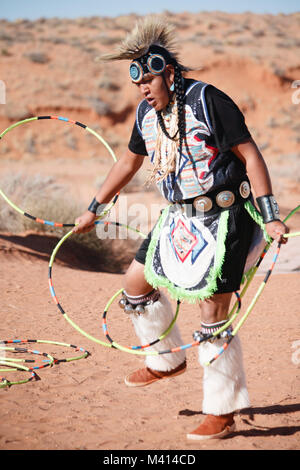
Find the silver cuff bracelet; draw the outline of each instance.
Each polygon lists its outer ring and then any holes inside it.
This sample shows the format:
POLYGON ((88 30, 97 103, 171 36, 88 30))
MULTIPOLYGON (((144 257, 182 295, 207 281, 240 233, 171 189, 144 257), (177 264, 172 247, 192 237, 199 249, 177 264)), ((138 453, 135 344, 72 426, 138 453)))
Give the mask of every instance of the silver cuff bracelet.
POLYGON ((277 203, 273 195, 271 193, 270 195, 266 195, 256 198, 257 203, 261 212, 261 214, 263 218, 263 222, 266 224, 273 221, 278 220, 280 220, 279 215, 279 208, 277 203))

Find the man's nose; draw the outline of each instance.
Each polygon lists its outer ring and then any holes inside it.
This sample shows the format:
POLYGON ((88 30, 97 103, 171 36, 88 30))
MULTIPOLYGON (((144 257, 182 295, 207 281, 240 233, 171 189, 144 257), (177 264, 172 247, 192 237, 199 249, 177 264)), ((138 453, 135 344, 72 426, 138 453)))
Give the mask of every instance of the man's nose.
POLYGON ((149 93, 149 87, 145 84, 140 84, 140 91, 142 94, 143 95, 146 97, 149 93))

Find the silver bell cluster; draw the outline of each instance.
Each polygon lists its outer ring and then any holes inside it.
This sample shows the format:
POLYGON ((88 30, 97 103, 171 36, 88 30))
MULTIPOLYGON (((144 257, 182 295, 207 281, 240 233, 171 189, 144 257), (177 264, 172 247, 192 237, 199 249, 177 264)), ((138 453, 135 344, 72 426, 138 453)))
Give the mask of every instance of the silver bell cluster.
POLYGON ((193 333, 193 337, 194 341, 201 342, 199 341, 203 340, 204 335, 203 334, 201 331, 197 330, 193 333))
MULTIPOLYGON (((205 337, 209 336, 209 334, 201 332, 202 331, 197 330, 193 333, 193 337, 194 341, 202 342, 205 337)), ((226 338, 230 336, 231 336, 232 329, 230 326, 228 329, 222 332, 209 340, 211 342, 219 338, 226 338)))
POLYGON ((144 313, 145 312, 145 308, 143 304, 139 304, 135 306, 130 303, 124 295, 120 300, 119 303, 120 308, 122 308, 123 309, 125 313, 130 314, 135 313, 139 315, 144 313))
POLYGON ((229 327, 227 330, 223 331, 220 335, 221 338, 229 338, 231 335, 232 331, 232 327, 229 327))

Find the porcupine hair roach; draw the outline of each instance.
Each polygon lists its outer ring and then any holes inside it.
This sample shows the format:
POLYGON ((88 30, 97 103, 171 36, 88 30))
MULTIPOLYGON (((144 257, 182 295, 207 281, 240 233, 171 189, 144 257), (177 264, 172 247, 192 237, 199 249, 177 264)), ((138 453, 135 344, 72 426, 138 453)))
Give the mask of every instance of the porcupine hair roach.
POLYGON ((151 45, 157 45, 167 50, 183 70, 187 70, 179 61, 177 50, 177 44, 174 27, 168 23, 168 21, 164 18, 151 15, 138 20, 132 32, 127 34, 125 38, 115 50, 114 52, 105 54, 98 57, 98 60, 102 61, 119 60, 134 60, 139 58, 147 53, 151 45))

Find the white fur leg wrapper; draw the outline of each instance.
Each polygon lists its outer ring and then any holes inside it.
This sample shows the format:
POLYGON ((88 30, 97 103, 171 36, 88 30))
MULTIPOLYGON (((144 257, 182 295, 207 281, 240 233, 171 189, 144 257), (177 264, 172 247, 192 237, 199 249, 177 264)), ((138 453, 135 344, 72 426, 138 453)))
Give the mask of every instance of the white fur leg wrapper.
MULTIPOLYGON (((166 296, 162 292, 158 301, 146 306, 145 313, 138 315, 131 315, 135 331, 141 343, 142 344, 146 344, 158 338, 169 326, 173 319, 173 314, 172 307, 166 296)), ((185 351, 180 351, 175 353, 169 353, 160 355, 146 356, 146 366, 152 369, 162 371, 169 371, 175 368, 185 361, 185 351)), ((146 351, 160 351, 173 348, 183 344, 177 325, 175 324, 167 336, 156 344, 144 350, 146 351)))
POLYGON ((216 339, 213 343, 207 342, 202 343, 199 347, 199 362, 204 367, 203 386, 203 403, 202 410, 204 414, 220 415, 227 414, 250 406, 243 365, 241 342, 236 335, 222 355, 208 367, 204 365, 217 354, 225 341, 224 339, 216 339))

